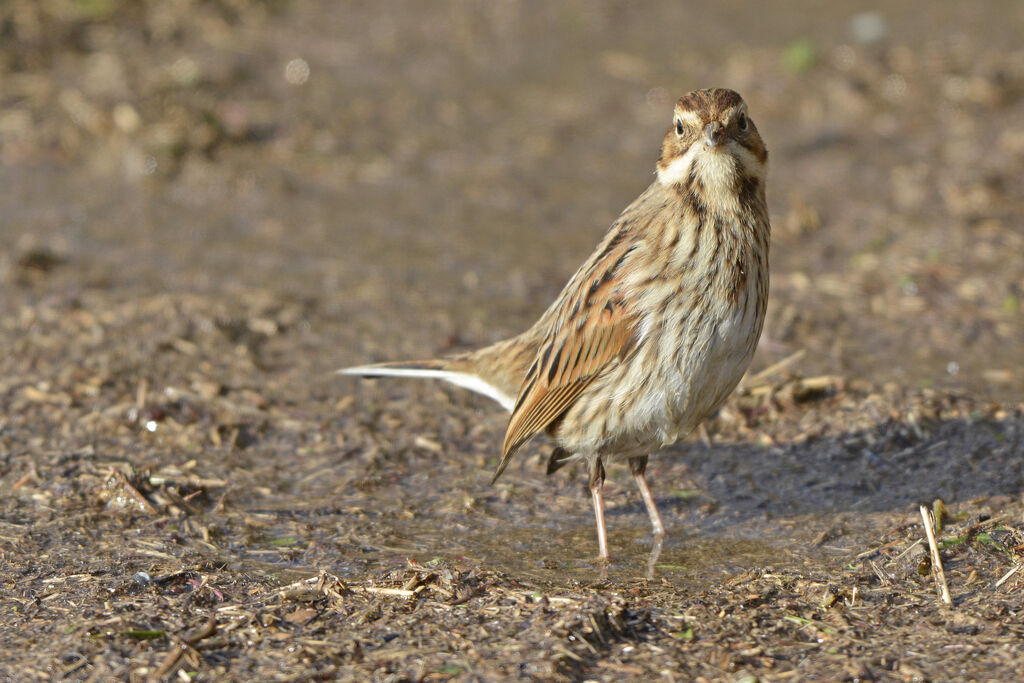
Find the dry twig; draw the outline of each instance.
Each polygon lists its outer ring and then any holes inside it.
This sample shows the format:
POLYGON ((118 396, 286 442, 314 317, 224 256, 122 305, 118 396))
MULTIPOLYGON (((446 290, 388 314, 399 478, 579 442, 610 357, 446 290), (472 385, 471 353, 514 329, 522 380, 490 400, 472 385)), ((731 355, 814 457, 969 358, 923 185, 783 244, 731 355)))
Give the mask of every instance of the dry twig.
POLYGON ((946 605, 951 605, 952 603, 934 532, 934 523, 931 511, 926 506, 921 505, 919 509, 922 517, 929 546, 931 551, 932 565, 936 581, 940 590, 941 599, 946 605))
POLYGON ((995 587, 999 587, 1007 581, 1022 568, 1023 565, 1016 565, 995 583, 995 587))
POLYGON ((743 382, 743 387, 750 387, 755 385, 793 364, 805 355, 807 349, 799 349, 785 358, 750 376, 743 382))

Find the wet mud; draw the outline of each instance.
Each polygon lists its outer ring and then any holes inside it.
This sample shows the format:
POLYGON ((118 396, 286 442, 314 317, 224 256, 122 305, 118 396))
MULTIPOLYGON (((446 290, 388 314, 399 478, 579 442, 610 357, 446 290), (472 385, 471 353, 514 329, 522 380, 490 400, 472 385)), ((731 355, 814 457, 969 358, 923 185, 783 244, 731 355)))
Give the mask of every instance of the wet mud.
POLYGON ((0 7, 0 675, 15 680, 872 680, 1013 679, 1024 656, 1024 355, 1024 189, 1024 15, 1018 3, 908 3, 883 11, 792 2, 755 16, 742 4, 497 3, 155 2, 12 2, 0 7), (766 331, 749 376, 705 431, 654 456, 647 471, 670 537, 653 559, 647 516, 626 469, 611 467, 606 492, 611 566, 599 567, 585 474, 571 467, 543 476, 550 445, 538 439, 489 487, 507 417, 492 401, 434 383, 352 380, 332 372, 351 363, 431 356, 487 344, 522 330, 543 310, 622 208, 647 185, 675 96, 713 84, 740 90, 771 150, 772 288, 766 331), (921 505, 935 518, 938 567, 927 543, 921 505), (940 600, 939 566, 952 600, 940 600))

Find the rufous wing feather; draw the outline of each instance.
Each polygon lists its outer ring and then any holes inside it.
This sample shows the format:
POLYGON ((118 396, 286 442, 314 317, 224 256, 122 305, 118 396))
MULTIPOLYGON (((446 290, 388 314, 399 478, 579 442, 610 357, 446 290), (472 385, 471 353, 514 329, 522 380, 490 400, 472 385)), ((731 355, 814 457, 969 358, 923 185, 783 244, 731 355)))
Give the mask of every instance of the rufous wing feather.
POLYGON ((536 357, 528 372, 516 401, 504 439, 502 459, 492 480, 497 480, 518 448, 533 436, 541 432, 566 411, 587 387, 611 365, 632 350, 635 341, 636 317, 622 299, 613 273, 622 265, 621 253, 610 253, 594 265, 607 264, 604 269, 585 266, 571 284, 577 287, 576 295, 564 298, 555 324, 542 344, 536 357))

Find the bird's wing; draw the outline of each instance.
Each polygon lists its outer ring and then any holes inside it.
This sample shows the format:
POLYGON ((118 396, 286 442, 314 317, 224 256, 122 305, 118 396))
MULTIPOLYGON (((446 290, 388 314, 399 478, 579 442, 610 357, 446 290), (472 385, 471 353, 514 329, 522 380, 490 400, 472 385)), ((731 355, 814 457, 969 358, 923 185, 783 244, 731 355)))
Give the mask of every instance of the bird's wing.
POLYGON ((622 286, 622 274, 629 269, 629 258, 637 245, 611 234, 572 279, 552 311, 553 321, 525 378, 512 412, 504 441, 502 459, 492 481, 497 479, 507 466, 516 449, 563 414, 594 379, 633 349, 636 342, 638 316, 625 298, 622 286))

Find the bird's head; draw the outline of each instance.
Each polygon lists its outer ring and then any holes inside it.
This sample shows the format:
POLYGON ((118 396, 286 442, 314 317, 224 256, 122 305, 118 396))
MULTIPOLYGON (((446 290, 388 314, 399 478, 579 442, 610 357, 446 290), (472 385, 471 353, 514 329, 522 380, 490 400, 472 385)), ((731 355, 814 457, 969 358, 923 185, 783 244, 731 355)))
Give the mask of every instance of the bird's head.
POLYGON ((748 111, 747 105, 739 94, 732 90, 716 88, 690 92, 678 100, 675 107, 672 126, 666 134, 657 166, 658 181, 667 185, 679 184, 686 190, 716 193, 732 191, 741 182, 754 182, 762 187, 767 167, 767 150, 748 111))

